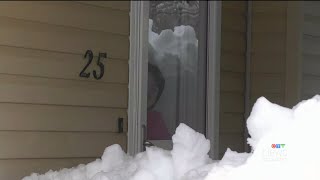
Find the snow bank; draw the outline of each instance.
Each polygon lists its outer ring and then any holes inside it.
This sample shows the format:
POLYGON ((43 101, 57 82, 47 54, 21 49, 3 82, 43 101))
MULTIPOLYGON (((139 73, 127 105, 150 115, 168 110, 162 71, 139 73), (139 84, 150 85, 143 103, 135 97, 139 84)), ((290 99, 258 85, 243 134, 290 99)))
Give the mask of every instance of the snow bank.
POLYGON ((291 109, 282 107, 278 105, 271 103, 263 97, 258 99, 248 119, 247 124, 251 136, 248 140, 253 149, 253 153, 238 153, 228 149, 221 161, 213 162, 207 155, 210 148, 209 142, 203 135, 196 132, 182 123, 176 130, 176 134, 172 137, 173 143, 173 151, 168 151, 155 147, 147 148, 147 150, 132 157, 124 153, 119 145, 113 145, 106 148, 102 158, 88 164, 69 169, 63 169, 59 171, 50 171, 42 175, 36 174, 23 178, 23 180, 258 180, 276 179, 302 180, 306 179, 311 180, 320 180, 320 166, 318 165, 320 161, 320 142, 318 138, 320 137, 320 96, 315 96, 314 98, 300 103, 291 109))
POLYGON ((69 169, 63 169, 60 171, 50 171, 42 175, 36 174, 35 173, 28 177, 23 178, 23 180, 130 180, 164 180, 189 179, 188 171, 192 171, 191 176, 206 176, 209 170, 210 169, 203 167, 212 161, 207 154, 210 148, 210 142, 201 134, 196 132, 184 124, 182 124, 177 128, 176 133, 173 137, 173 142, 174 146, 172 152, 155 147, 146 148, 148 149, 144 152, 137 154, 134 158, 125 154, 119 145, 114 145, 107 147, 101 159, 99 159, 86 165, 80 165, 77 167, 69 169), (198 172, 196 168, 202 168, 207 169, 203 172, 198 172))
MULTIPOLYGON (((319 164, 320 160, 320 130, 320 96, 315 96, 314 98, 300 103, 291 109, 282 107, 278 105, 271 103, 263 97, 257 100, 250 115, 247 122, 247 126, 251 137, 248 142, 254 150, 246 162, 239 166, 233 166, 234 164, 228 167, 222 166, 213 169, 204 180, 267 180, 274 179, 305 180, 303 179, 314 180, 320 180, 320 168, 319 164)), ((238 154, 233 159, 240 157, 238 154)))
POLYGON ((176 134, 172 138, 173 144, 173 148, 171 152, 173 161, 173 165, 175 172, 175 179, 186 178, 186 173, 190 171, 201 167, 205 165, 210 163, 212 160, 209 158, 208 153, 210 149, 210 141, 205 138, 202 134, 196 132, 184 124, 180 124, 180 125, 176 130, 176 134))

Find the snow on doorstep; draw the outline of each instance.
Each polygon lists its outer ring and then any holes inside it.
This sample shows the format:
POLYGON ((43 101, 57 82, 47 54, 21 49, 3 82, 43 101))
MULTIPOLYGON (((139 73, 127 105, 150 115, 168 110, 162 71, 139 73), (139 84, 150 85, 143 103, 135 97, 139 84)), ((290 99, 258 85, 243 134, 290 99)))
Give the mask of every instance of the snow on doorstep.
POLYGON ((263 97, 259 98, 255 104, 247 123, 248 129, 251 136, 247 141, 253 148, 253 153, 238 153, 228 149, 221 161, 213 162, 208 156, 210 142, 201 134, 196 132, 182 123, 177 129, 173 138, 173 150, 169 151, 155 147, 147 148, 147 150, 138 154, 134 157, 129 156, 123 152, 119 145, 114 145, 107 147, 101 159, 99 159, 86 165, 82 165, 69 169, 63 169, 59 171, 50 171, 43 175, 33 174, 31 176, 23 178, 23 180, 258 180, 265 180, 269 179, 284 180, 320 180, 320 129, 320 96, 316 96, 309 100, 303 101, 291 109, 282 107, 272 103, 263 97))
POLYGON ((129 156, 123 152, 119 145, 113 145, 106 148, 102 157, 102 158, 88 164, 69 169, 63 169, 60 171, 50 171, 43 175, 33 174, 31 176, 23 178, 23 180, 129 180, 168 180, 183 179, 189 171, 192 176, 206 176, 209 169, 208 168, 197 174, 199 172, 191 172, 192 170, 203 167, 213 161, 209 158, 208 154, 210 147, 210 142, 201 134, 196 132, 182 123, 177 129, 173 139, 174 146, 172 152, 155 147, 148 148, 145 152, 138 154, 134 157, 129 156))

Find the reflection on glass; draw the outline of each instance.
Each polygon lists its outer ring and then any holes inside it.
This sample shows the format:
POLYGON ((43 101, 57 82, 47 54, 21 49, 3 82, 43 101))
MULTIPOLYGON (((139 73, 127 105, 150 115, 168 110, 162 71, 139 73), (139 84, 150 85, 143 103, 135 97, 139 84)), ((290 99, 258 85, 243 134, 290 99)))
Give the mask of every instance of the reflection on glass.
POLYGON ((150 1, 149 33, 148 82, 148 108, 147 135, 149 140, 169 140, 175 129, 180 123, 184 123, 201 133, 205 133, 205 74, 206 70, 205 57, 205 49, 206 39, 205 41, 206 24, 203 17, 206 17, 201 10, 201 3, 197 1, 150 1))

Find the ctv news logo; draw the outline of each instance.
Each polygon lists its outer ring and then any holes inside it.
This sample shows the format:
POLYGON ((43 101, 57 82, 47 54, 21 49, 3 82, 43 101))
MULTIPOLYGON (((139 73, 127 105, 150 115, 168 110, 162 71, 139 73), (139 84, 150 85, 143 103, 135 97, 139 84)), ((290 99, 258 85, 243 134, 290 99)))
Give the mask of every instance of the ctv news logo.
POLYGON ((285 147, 285 144, 272 144, 271 147, 274 148, 278 148, 276 149, 283 148, 285 147))
POLYGON ((266 147, 263 153, 263 156, 265 161, 281 161, 286 159, 287 157, 287 152, 286 145, 284 144, 271 144, 267 149, 266 147))

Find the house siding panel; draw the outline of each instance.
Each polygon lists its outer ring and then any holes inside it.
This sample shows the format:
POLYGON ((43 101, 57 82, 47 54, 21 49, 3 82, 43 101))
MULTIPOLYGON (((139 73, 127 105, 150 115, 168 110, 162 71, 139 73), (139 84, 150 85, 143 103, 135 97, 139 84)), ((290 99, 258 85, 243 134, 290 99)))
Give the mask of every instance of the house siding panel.
POLYGON ((245 62, 246 40, 246 1, 223 1, 222 6, 221 49, 221 60, 220 67, 221 65, 220 86, 220 108, 219 155, 221 158, 228 147, 236 151, 243 151, 244 149, 243 131, 244 121, 244 96, 245 74, 245 62))
POLYGON ((319 11, 320 7, 320 3, 318 2, 307 1, 303 3, 303 21, 302 44, 302 68, 301 99, 308 99, 312 97, 317 94, 320 94, 320 58, 319 60, 320 54, 320 32, 319 34, 320 26, 320 15, 319 11))
MULTIPOLYGON (((129 40, 129 1, 87 2, 5 2, 0 2, 0 64, 0 112, 2 116, 0 120, 0 142, 1 146, 0 155, 0 179, 17 180, 33 172, 43 173, 51 169, 56 170, 66 167, 71 167, 81 163, 86 163, 101 156, 105 147, 115 143, 120 144, 126 151, 127 141, 128 74, 129 40), (93 78, 80 78, 79 74, 88 61, 83 56, 89 48, 96 55, 101 52, 106 52, 108 57, 103 61, 105 68, 105 73, 101 81, 93 78), (118 120, 121 116, 124 121, 124 129, 122 133, 118 133, 118 120)), ((98 70, 95 56, 89 67, 86 71, 98 70)))

